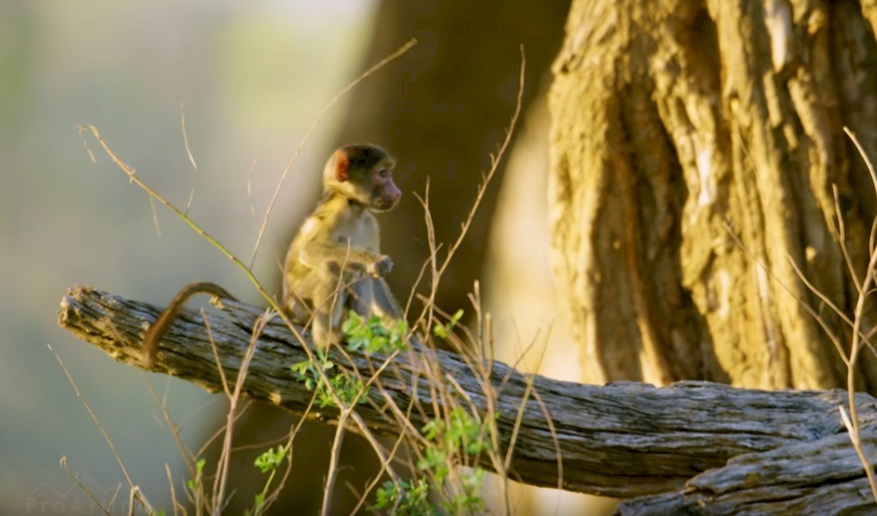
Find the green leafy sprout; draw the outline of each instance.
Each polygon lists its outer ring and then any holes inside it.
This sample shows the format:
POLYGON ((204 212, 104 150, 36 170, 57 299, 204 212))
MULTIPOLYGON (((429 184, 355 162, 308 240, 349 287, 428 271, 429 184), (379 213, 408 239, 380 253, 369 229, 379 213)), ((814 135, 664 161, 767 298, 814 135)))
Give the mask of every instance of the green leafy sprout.
POLYGON ((459 321, 462 317, 464 313, 462 309, 459 309, 451 318, 446 324, 436 324, 433 328, 433 332, 435 336, 446 339, 449 337, 453 328, 459 321))
POLYGON ((289 450, 289 446, 279 445, 276 449, 270 448, 257 457, 254 462, 254 466, 259 469, 262 474, 270 473, 263 489, 254 496, 254 507, 252 511, 245 511, 246 516, 256 516, 264 514, 266 509, 266 500, 269 489, 276 473, 283 461, 287 458, 289 450))
MULTIPOLYGON (((361 404, 365 402, 369 390, 358 376, 342 371, 330 375, 331 370, 335 369, 335 364, 322 349, 317 351, 318 364, 310 359, 293 364, 291 368, 297 380, 303 382, 307 390, 316 392, 316 403, 320 407, 336 406, 325 378, 329 378, 329 383, 343 404, 348 405, 356 400, 361 404), (318 367, 322 367, 324 375, 320 374, 318 367)), ((359 351, 367 353, 385 353, 403 349, 406 345, 405 337, 408 331, 407 321, 375 316, 366 319, 351 310, 341 328, 347 342, 347 348, 352 351, 359 351)))
POLYGON ((203 476, 203 471, 206 464, 206 459, 201 458, 196 461, 196 475, 194 479, 189 479, 187 482, 187 486, 193 494, 197 493, 199 487, 201 483, 203 476))
POLYGON ((348 405, 356 401, 361 404, 365 403, 369 388, 365 387, 360 378, 343 370, 331 376, 330 371, 334 369, 335 365, 324 352, 318 351, 319 364, 315 364, 311 359, 292 364, 291 368, 297 380, 304 383, 306 389, 316 393, 316 403, 321 408, 337 406, 325 378, 329 377, 329 383, 342 403, 348 405), (325 376, 320 374, 319 367, 323 369, 325 376))
POLYGON ((341 329, 347 340, 347 348, 352 351, 361 351, 367 353, 385 353, 404 349, 406 345, 405 339, 408 329, 406 320, 375 316, 365 319, 351 309, 347 318, 342 324, 341 329))
POLYGON ((433 480, 431 485, 422 477, 415 480, 403 481, 397 484, 390 481, 384 483, 376 492, 376 502, 372 510, 394 510, 399 514, 418 515, 447 513, 455 514, 484 510, 484 501, 480 494, 483 485, 485 470, 480 467, 474 467, 460 475, 459 492, 449 499, 441 503, 441 511, 430 505, 428 499, 429 489, 440 490, 448 476, 455 457, 463 455, 474 456, 489 449, 489 444, 484 435, 482 424, 461 407, 455 407, 450 413, 447 422, 437 418, 430 421, 421 429, 421 433, 429 442, 417 464, 418 469, 423 472, 431 471, 433 480))

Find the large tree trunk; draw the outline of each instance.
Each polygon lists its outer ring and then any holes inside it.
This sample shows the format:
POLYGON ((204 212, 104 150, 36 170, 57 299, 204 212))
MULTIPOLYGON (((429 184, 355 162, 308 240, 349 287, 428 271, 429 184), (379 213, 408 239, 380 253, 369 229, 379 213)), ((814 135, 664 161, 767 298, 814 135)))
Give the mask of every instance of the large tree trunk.
MULTIPOLYGON (((876 51, 873 26, 877 19, 877 2, 858 7, 854 2, 726 2, 578 0, 571 8, 564 47, 555 63, 550 105, 554 121, 551 138, 551 229, 555 274, 572 316, 572 333, 582 349, 583 365, 591 382, 631 378, 663 384, 679 379, 706 379, 759 388, 826 388, 841 385, 847 372, 837 351, 806 307, 816 310, 828 328, 849 343, 847 328, 796 275, 792 261, 826 298, 848 313, 858 297, 841 251, 837 207, 845 224, 846 242, 859 277, 867 261, 867 242, 875 195, 867 170, 842 130, 845 125, 857 134, 867 153, 877 159, 877 87, 876 51)), ((877 369, 871 356, 858 364, 865 387, 876 385, 877 369)))

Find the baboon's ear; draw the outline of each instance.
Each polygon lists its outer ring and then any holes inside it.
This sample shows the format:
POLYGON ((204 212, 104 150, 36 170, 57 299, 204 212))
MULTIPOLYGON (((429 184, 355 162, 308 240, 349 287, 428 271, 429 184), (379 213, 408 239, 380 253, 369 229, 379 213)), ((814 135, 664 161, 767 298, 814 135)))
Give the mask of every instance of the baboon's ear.
POLYGON ((335 169, 334 176, 337 182, 346 182, 349 177, 349 171, 350 161, 348 156, 344 151, 339 149, 335 153, 335 169))

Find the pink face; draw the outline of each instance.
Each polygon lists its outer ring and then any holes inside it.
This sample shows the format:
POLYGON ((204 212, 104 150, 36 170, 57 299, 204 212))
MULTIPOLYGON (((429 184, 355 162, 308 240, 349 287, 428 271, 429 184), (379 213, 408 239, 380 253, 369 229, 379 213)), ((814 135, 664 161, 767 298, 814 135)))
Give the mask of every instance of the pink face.
POLYGON ((371 171, 372 189, 372 204, 374 211, 387 211, 393 208, 397 204, 401 197, 401 191, 394 183, 392 177, 392 170, 389 165, 379 164, 371 171))

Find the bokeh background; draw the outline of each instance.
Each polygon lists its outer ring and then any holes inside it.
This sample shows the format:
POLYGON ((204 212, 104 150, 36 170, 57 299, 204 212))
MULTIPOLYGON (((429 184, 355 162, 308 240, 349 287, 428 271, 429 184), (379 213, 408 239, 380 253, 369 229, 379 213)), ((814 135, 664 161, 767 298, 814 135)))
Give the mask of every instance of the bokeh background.
MULTIPOLYGON (((150 381, 164 397, 190 443, 195 445, 225 401, 188 384, 124 367, 57 328, 55 310, 68 286, 82 282, 135 298, 163 304, 183 283, 199 277, 222 282, 246 300, 258 301, 244 279, 211 247, 125 179, 89 137, 80 137, 76 124, 94 124, 118 154, 170 200, 185 207, 191 189, 196 190, 189 214, 240 256, 249 257, 271 191, 304 134, 336 90, 344 86, 359 63, 372 23, 374 3, 357 1, 232 3, 86 1, 80 2, 3 2, 0 6, 0 199, 0 261, 2 268, 0 396, 0 513, 41 513, 35 502, 54 501, 48 486, 64 495, 73 485, 58 463, 66 455, 70 469, 108 490, 125 480, 105 441, 77 397, 49 346, 62 358, 83 395, 104 426, 137 483, 164 508, 168 486, 162 466, 167 462, 180 475, 179 454, 143 381, 150 381), (191 149, 198 167, 196 172, 187 159, 180 122, 183 111, 191 149), (90 162, 84 143, 92 147, 98 164, 90 162)), ((311 208, 316 176, 312 171, 324 158, 316 156, 343 110, 343 103, 328 116, 298 159, 285 186, 255 268, 263 277, 275 274, 277 256, 283 254, 289 227, 311 208)))
MULTIPOLYGON (((186 475, 173 438, 145 384, 152 385, 166 403, 187 444, 196 448, 219 426, 226 400, 178 380, 125 367, 57 328, 57 304, 70 285, 84 283, 134 299, 163 304, 187 281, 218 281, 245 301, 260 302, 246 278, 212 247, 126 179, 78 124, 94 124, 116 153, 148 183, 181 207, 194 191, 189 215, 238 255, 249 261, 270 196, 304 135, 330 100, 355 76, 414 36, 418 46, 342 99, 321 122, 293 165, 254 262, 254 271, 275 292, 279 292, 279 264, 291 236, 318 196, 318 171, 330 149, 345 141, 364 140, 383 143, 399 156, 402 189, 421 192, 430 177, 439 242, 450 242, 467 212, 481 174, 502 137, 515 103, 521 43, 528 49, 524 112, 511 149, 441 294, 440 305, 469 307, 466 297, 478 277, 495 316, 500 357, 514 362, 534 341, 539 346, 522 365, 561 378, 576 379, 576 360, 555 343, 564 336, 553 302, 545 221, 548 119, 544 96, 550 64, 560 42, 567 3, 521 7, 522 2, 425 2, 409 8, 406 3, 356 0, 233 2, 113 2, 106 0, 31 2, 15 0, 0 3, 0 337, 0 513, 91 513, 85 498, 59 465, 61 456, 86 485, 105 498, 122 485, 116 509, 123 510, 128 488, 122 471, 58 362, 59 357, 111 439, 133 479, 156 506, 170 509, 167 463, 179 494, 186 475), (183 117, 196 167, 187 157, 182 128, 183 117)), ((396 213, 383 218, 385 249, 396 263, 392 287, 407 291, 427 252, 421 207, 409 193, 396 213)), ((291 420, 260 407, 241 423, 247 442, 262 443, 281 437, 291 420)), ((310 482, 295 480, 302 493, 289 505, 316 509, 305 498, 319 493, 322 469, 310 468, 310 482)), ((319 454, 328 455, 327 426, 307 427, 319 454)), ((347 470, 368 479, 368 466, 349 466, 347 470)), ((240 497, 249 502, 245 480, 240 480, 240 497)), ((563 508, 559 496, 551 495, 551 509, 563 508)), ((241 453, 240 468, 248 468, 252 457, 241 453)))

